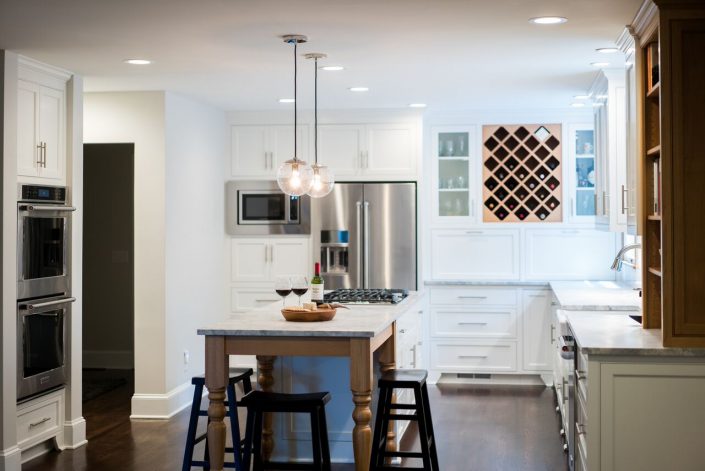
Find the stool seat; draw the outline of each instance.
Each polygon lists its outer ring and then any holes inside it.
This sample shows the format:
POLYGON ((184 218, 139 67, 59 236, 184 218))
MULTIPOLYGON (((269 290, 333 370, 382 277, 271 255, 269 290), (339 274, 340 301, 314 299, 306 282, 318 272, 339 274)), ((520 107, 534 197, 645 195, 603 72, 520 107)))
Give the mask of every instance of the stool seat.
POLYGON ((382 374, 378 382, 378 386, 382 387, 384 385, 393 385, 397 387, 406 387, 411 388, 416 385, 420 385, 426 382, 427 376, 427 370, 421 370, 401 369, 399 370, 390 370, 382 374))
MULTIPOLYGON (((250 378, 254 373, 251 368, 229 368, 229 372, 228 376, 229 378, 228 383, 233 385, 239 382, 244 380, 246 378, 250 378)), ((201 374, 193 377, 191 383, 194 385, 205 386, 205 375, 201 374)))
POLYGON ((253 390, 241 399, 241 405, 245 407, 253 407, 264 412, 307 412, 312 409, 323 406, 329 402, 331 398, 330 393, 326 392, 321 392, 298 394, 277 393, 273 392, 266 392, 259 390, 253 390))

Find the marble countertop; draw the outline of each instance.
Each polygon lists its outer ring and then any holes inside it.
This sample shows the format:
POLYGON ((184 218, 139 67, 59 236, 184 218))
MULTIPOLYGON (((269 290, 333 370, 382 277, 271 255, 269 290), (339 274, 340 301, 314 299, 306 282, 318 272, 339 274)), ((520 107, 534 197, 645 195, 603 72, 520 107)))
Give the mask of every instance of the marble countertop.
POLYGON ((660 329, 643 329, 641 325, 626 314, 622 315, 606 315, 602 312, 584 312, 566 312, 566 316, 576 341, 582 351, 589 355, 634 356, 689 357, 705 357, 705 348, 663 348, 660 329))
POLYGON ((551 281, 550 285, 559 304, 561 309, 579 311, 602 311, 606 310, 625 311, 641 311, 641 300, 635 283, 608 281, 551 281))
POLYGON ((324 322, 287 322, 281 314, 281 303, 277 302, 245 313, 233 314, 229 320, 205 326, 197 330, 199 335, 251 336, 318 337, 352 337, 371 338, 376 336, 415 305, 424 295, 419 292, 410 292, 408 297, 398 304, 348 304, 349 310, 339 308, 333 320, 324 322))
POLYGON ((494 280, 496 281, 488 280, 425 280, 423 285, 430 286, 515 286, 519 287, 523 286, 542 287, 548 287, 550 282, 544 281, 525 281, 503 280, 494 280))

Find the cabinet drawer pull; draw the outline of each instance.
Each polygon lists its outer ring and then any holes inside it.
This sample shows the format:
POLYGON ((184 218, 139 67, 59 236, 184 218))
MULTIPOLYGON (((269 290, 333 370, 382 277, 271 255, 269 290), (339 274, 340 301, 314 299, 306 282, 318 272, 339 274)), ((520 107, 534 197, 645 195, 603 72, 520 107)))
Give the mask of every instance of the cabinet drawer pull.
POLYGON ((42 165, 43 159, 42 161, 43 149, 43 143, 40 142, 37 146, 36 144, 37 150, 38 148, 37 156, 37 160, 36 162, 39 167, 43 166, 42 165))
POLYGON ((485 231, 480 231, 476 230, 474 231, 465 231, 466 234, 483 234, 484 232, 485 231))
POLYGON ((49 417, 45 417, 40 420, 36 422, 30 423, 29 426, 31 428, 36 427, 43 424, 47 422, 52 419, 49 417))
POLYGON ((546 297, 546 294, 528 294, 529 297, 542 297, 540 298, 546 297))
POLYGON ((278 299, 255 299, 255 302, 276 302, 281 301, 278 299))
POLYGON ((460 326, 465 325, 487 325, 487 322, 458 322, 457 324, 460 326))
POLYGON ((405 329, 400 329, 399 332, 400 334, 404 334, 408 331, 405 329))
POLYGON ((487 355, 458 355, 458 358, 461 359, 465 359, 478 358, 483 359, 487 358, 487 355))
POLYGON ((587 379, 587 374, 583 371, 577 370, 576 368, 575 372, 575 376, 576 380, 580 381, 581 380, 587 379))
POLYGON ((465 296, 459 295, 461 296, 457 296, 458 299, 487 299, 487 296, 465 296))

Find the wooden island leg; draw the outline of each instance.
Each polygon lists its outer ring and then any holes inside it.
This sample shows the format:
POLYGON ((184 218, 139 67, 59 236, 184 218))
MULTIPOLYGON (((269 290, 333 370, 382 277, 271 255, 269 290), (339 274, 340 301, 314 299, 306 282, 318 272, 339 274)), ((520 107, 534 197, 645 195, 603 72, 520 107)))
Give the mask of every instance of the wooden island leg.
MULTIPOLYGON (((272 392, 274 382, 273 375, 273 368, 276 357, 272 356, 257 356, 258 372, 258 384, 261 390, 267 392, 272 392)), ((270 460, 274 448, 273 429, 273 417, 271 413, 265 413, 263 418, 262 439, 262 457, 265 462, 270 460)))
POLYGON ((210 420, 207 429, 209 452, 210 469, 214 471, 222 471, 224 467, 225 444, 226 438, 226 426, 223 420, 225 416, 226 410, 224 403, 226 396, 226 388, 228 377, 228 357, 225 352, 225 338, 221 336, 206 336, 206 367, 205 380, 209 399, 208 416, 210 420))
POLYGON ((368 471, 371 451, 372 432, 370 425, 372 415, 370 407, 372 389, 372 354, 369 338, 351 339, 350 363, 351 375, 351 389, 353 398, 354 408, 352 416, 355 423, 353 431, 353 443, 355 466, 355 471, 368 471))
MULTIPOLYGON (((391 335, 380 348, 379 363, 381 374, 396 368, 395 358, 396 346, 396 342, 395 335, 391 335)), ((395 425, 394 421, 389 421, 389 426, 388 430, 386 447, 387 451, 397 451, 395 425)), ((396 392, 392 392, 392 402, 396 403, 396 392)), ((391 460, 389 457, 386 461, 388 465, 391 460)))

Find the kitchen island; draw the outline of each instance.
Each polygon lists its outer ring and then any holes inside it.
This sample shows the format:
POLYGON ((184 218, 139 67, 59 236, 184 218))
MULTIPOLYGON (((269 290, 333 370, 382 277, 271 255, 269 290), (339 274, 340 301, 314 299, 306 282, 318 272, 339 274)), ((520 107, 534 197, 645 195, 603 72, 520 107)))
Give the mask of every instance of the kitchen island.
MULTIPOLYGON (((280 312, 281 305, 276 303, 248 312, 234 315, 228 321, 206 326, 198 330, 198 334, 206 336, 206 384, 210 401, 208 434, 211 470, 223 470, 225 444, 224 401, 230 355, 257 355, 258 383, 262 390, 271 391, 274 385, 273 366, 277 356, 349 357, 350 381, 353 406, 352 417, 354 421, 352 436, 356 471, 368 470, 371 445, 371 404, 373 389, 373 353, 379 352, 380 371, 386 371, 395 368, 395 322, 415 306, 422 295, 412 292, 404 301, 393 305, 350 305, 350 310, 338 309, 336 317, 330 322, 301 323, 285 321, 280 312)), ((265 418, 263 437, 263 454, 269 459, 274 447, 271 415, 265 418)), ((395 438, 391 433, 388 438, 389 446, 394 446, 395 438)))

